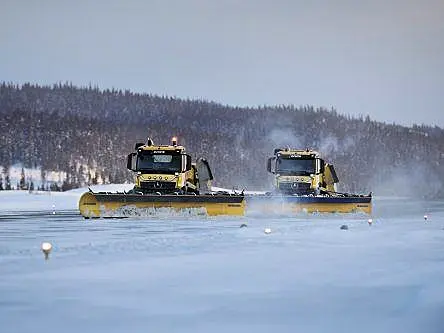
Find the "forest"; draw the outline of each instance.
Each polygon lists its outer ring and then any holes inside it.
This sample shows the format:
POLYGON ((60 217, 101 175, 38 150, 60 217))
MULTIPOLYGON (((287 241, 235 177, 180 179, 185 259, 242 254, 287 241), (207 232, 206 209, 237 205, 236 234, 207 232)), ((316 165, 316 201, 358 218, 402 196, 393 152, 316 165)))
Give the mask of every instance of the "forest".
POLYGON ((7 188, 8 167, 18 163, 30 168, 41 168, 43 182, 47 171, 63 171, 66 177, 58 188, 68 189, 96 183, 114 183, 131 182, 133 175, 126 168, 126 155, 133 151, 135 142, 144 142, 149 136, 157 144, 169 144, 171 136, 177 136, 180 144, 185 146, 194 159, 201 156, 207 158, 214 174, 216 186, 253 190, 267 190, 271 188, 273 178, 266 170, 266 161, 276 147, 312 148, 319 151, 326 160, 334 165, 340 180, 339 190, 360 193, 371 192, 382 195, 415 195, 423 197, 443 196, 444 167, 444 130, 437 126, 417 125, 410 127, 375 121, 368 116, 353 117, 341 114, 337 110, 307 105, 288 105, 245 107, 230 106, 204 100, 193 100, 124 91, 117 89, 100 89, 96 87, 76 87, 69 83, 58 83, 51 86, 28 84, 20 85, 4 82, 0 86, 0 160, 1 170, 0 189, 7 188))

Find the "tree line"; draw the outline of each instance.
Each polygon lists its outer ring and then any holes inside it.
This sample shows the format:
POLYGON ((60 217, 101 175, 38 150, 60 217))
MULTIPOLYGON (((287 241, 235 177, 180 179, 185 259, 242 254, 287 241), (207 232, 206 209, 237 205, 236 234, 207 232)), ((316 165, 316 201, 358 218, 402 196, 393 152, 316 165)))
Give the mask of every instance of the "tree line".
MULTIPOLYGON (((42 86, 31 84, 16 85, 4 82, 0 84, 0 164, 7 167, 19 162, 28 167, 39 167, 43 170, 63 171, 66 175, 65 183, 71 188, 94 183, 119 183, 132 180, 132 175, 126 168, 126 155, 134 149, 135 142, 143 142, 149 136, 158 144, 167 144, 172 136, 177 136, 180 144, 184 145, 194 158, 205 156, 212 166, 216 186, 270 190, 273 177, 266 172, 266 161, 275 148, 285 146, 317 149, 329 163, 334 164, 341 182, 340 191, 418 194, 422 196, 443 195, 444 131, 438 126, 416 125, 409 127, 375 121, 367 116, 354 117, 342 115, 335 110, 307 105, 289 105, 247 107, 234 107, 203 100, 191 100, 172 97, 133 93, 127 90, 109 89, 102 90, 97 87, 76 87, 69 83, 42 86)), ((3 174, 3 189, 7 170, 3 174)))

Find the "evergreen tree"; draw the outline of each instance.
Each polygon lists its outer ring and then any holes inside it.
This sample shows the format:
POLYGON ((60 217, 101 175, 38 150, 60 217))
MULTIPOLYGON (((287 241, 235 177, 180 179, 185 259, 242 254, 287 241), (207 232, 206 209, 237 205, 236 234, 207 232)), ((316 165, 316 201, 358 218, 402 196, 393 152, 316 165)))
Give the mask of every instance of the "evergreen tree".
POLYGON ((11 190, 10 178, 8 174, 5 177, 5 190, 11 190))
POLYGON ((41 184, 40 188, 43 192, 45 189, 46 177, 46 173, 44 169, 42 168, 40 172, 41 176, 41 184))
POLYGON ((93 185, 97 185, 98 181, 97 176, 97 171, 92 179, 92 183, 93 185))
POLYGON ((3 185, 3 179, 1 173, 0 175, 0 190, 4 190, 3 185))
POLYGON ((28 189, 27 188, 25 180, 25 174, 24 169, 22 166, 21 172, 20 181, 18 185, 18 188, 22 190, 28 189))
POLYGON ((53 182, 50 186, 50 190, 56 192, 60 191, 61 189, 57 183, 58 182, 53 182))
POLYGON ((83 165, 80 165, 78 171, 78 180, 79 186, 83 186, 84 184, 84 169, 83 165))

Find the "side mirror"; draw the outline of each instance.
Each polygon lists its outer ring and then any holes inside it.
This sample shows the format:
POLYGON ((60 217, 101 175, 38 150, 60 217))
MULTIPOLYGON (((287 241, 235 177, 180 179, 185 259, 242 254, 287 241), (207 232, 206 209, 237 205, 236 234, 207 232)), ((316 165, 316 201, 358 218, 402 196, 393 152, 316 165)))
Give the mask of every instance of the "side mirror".
POLYGON ((190 155, 182 155, 182 172, 185 172, 191 170, 192 166, 192 159, 190 155))
POLYGON ((186 168, 187 172, 189 170, 191 170, 192 166, 192 159, 190 155, 186 155, 186 168))
POLYGON ((132 171, 136 171, 136 158, 135 158, 137 154, 135 153, 130 153, 127 157, 127 169, 131 170, 132 171))
POLYGON ((140 147, 146 145, 143 143, 139 143, 141 142, 135 144, 135 150, 136 150, 140 147))
POLYGON ((273 163, 274 165, 275 157, 270 157, 272 158, 268 158, 267 163, 267 171, 271 173, 275 173, 275 169, 273 163))
POLYGON ((325 172, 325 163, 323 159, 316 159, 315 166, 316 174, 320 174, 325 172))

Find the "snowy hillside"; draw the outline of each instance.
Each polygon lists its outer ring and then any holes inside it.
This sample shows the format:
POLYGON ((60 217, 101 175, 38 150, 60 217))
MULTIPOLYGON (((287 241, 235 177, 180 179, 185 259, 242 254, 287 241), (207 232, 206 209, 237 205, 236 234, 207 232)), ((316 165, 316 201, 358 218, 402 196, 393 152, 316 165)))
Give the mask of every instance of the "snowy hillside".
POLYGON ((340 180, 340 191, 366 193, 371 192, 386 195, 399 195, 400 189, 406 194, 439 195, 443 196, 444 175, 441 171, 444 161, 444 130, 438 127, 422 126, 408 127, 374 121, 368 117, 353 118, 342 115, 335 110, 320 107, 287 105, 239 108, 200 100, 187 100, 112 90, 80 88, 69 85, 42 86, 27 84, 20 86, 4 83, 0 87, 0 131, 2 135, 0 142, 0 164, 6 168, 20 163, 29 168, 37 166, 48 172, 63 172, 66 176, 68 188, 103 183, 122 183, 132 180, 132 175, 126 168, 126 155, 133 151, 135 142, 144 142, 149 135, 157 143, 166 145, 175 134, 180 142, 194 158, 205 157, 210 163, 217 186, 237 187, 252 190, 266 190, 272 187, 272 178, 267 172, 265 163, 275 148, 286 146, 317 149, 334 166, 340 180), (428 181, 417 175, 427 175, 428 181))

